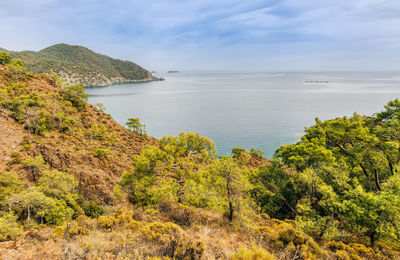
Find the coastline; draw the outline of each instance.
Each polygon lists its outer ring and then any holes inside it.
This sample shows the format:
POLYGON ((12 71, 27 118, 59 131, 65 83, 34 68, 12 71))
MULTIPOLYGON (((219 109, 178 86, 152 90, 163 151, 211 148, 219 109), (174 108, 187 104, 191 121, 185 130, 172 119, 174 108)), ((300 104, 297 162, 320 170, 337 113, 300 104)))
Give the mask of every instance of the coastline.
POLYGON ((156 81, 163 81, 163 79, 159 78, 153 77, 153 79, 132 80, 122 81, 116 81, 111 83, 107 83, 99 85, 85 85, 85 88, 99 88, 112 86, 116 85, 127 84, 135 84, 146 83, 156 81))

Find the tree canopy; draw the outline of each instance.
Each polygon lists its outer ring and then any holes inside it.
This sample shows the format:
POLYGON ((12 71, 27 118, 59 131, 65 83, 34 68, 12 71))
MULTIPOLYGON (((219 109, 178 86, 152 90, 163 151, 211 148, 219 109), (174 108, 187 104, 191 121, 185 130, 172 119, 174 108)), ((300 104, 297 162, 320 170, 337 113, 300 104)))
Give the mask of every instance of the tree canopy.
POLYGON ((349 230, 367 235, 373 245, 380 238, 388 238, 396 240, 400 238, 400 225, 398 219, 400 215, 400 194, 396 189, 399 178, 400 140, 398 133, 399 120, 398 115, 400 103, 397 99, 388 103, 384 111, 377 113, 375 117, 366 117, 355 114, 349 118, 345 117, 324 121, 317 119, 315 125, 306 129, 306 133, 297 144, 285 145, 278 149, 277 156, 286 164, 295 168, 299 173, 292 177, 293 192, 285 195, 284 200, 291 200, 294 196, 297 200, 296 211, 296 218, 303 224, 305 229, 322 236, 335 230, 349 230))

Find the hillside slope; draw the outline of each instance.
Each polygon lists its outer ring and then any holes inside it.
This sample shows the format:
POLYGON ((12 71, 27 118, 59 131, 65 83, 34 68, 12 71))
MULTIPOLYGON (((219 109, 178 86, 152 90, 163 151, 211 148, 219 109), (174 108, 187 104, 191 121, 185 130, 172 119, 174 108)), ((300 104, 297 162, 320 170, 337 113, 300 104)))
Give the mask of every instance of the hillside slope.
POLYGON ((90 104, 86 104, 84 109, 79 111, 69 104, 64 104, 60 96, 61 87, 55 85, 50 78, 42 74, 25 74, 21 77, 19 82, 7 87, 13 80, 8 68, 0 65, 0 90, 6 90, 14 95, 7 101, 2 94, 3 102, 12 102, 7 105, 11 107, 14 101, 24 99, 27 103, 38 99, 38 104, 30 104, 27 108, 22 105, 17 109, 0 109, 0 171, 16 172, 27 184, 35 182, 32 174, 33 168, 25 164, 26 160, 33 159, 39 156, 44 159, 44 165, 49 168, 67 172, 73 175, 79 183, 80 192, 86 197, 99 203, 112 204, 113 188, 122 173, 132 168, 129 158, 140 153, 142 147, 146 144, 155 144, 156 140, 150 137, 145 138, 125 128, 110 118, 110 116, 100 111, 90 104), (34 134, 27 130, 35 124, 42 124, 39 134, 34 134), (47 126, 46 118, 50 113, 54 115, 52 128, 47 126), (107 156, 99 156, 98 151, 106 150, 107 156), (58 120, 63 120, 61 129, 56 125, 58 120), (65 125, 68 120, 72 122, 69 126, 65 125), (28 125, 32 121, 32 126, 28 125))
POLYGON ((37 73, 47 73, 50 69, 58 74, 68 82, 72 84, 81 83, 87 86, 102 86, 116 83, 142 81, 158 80, 151 73, 140 66, 132 62, 111 58, 107 56, 96 53, 84 47, 65 44, 57 44, 36 52, 32 51, 9 52, 12 58, 19 58, 22 60, 29 71, 37 73))

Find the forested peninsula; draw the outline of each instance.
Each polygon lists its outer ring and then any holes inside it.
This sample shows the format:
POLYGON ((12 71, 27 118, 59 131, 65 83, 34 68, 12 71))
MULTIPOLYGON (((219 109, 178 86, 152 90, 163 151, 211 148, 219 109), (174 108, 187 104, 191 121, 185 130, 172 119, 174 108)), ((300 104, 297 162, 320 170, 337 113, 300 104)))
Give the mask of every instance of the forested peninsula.
POLYGON ((86 86, 106 86, 119 83, 140 82, 159 80, 148 71, 135 63, 112 58, 101 54, 96 53, 85 47, 74 45, 70 45, 61 43, 51 46, 37 52, 31 51, 18 51, 20 52, 2 50, 10 54, 11 58, 18 58, 22 60, 28 71, 36 73, 48 73, 50 70, 56 73, 68 83, 73 84, 81 83, 86 86))
POLYGON ((101 104, 89 105, 83 84, 69 84, 53 72, 42 74, 29 72, 20 59, 12 59, 6 52, 0 52, 0 259, 266 259, 400 259, 400 100, 392 100, 379 112, 371 116, 354 115, 325 121, 317 119, 314 125, 306 129, 299 142, 280 147, 273 158, 264 158, 262 150, 234 148, 229 156, 218 156, 213 141, 196 133, 182 133, 177 136, 167 136, 158 140, 147 135, 144 125, 133 115, 124 127, 114 121, 101 104))

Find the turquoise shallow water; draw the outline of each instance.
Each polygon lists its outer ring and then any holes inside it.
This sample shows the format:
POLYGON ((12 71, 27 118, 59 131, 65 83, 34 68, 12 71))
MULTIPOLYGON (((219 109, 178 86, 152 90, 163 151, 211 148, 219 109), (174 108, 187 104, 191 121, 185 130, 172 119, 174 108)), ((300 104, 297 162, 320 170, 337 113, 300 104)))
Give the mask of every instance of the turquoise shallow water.
POLYGON ((261 73, 193 72, 162 74, 166 81, 115 85, 107 87, 86 89, 90 103, 104 103, 107 112, 119 123, 124 124, 129 117, 139 117, 141 121, 147 125, 147 130, 150 135, 159 138, 165 135, 175 135, 182 131, 194 131, 213 139, 220 154, 229 153, 234 146, 260 149, 266 152, 266 156, 271 157, 280 145, 297 142, 304 131, 304 127, 312 125, 316 117, 327 119, 357 113, 368 115, 381 110, 387 102, 400 96, 400 73, 356 72, 347 73, 331 72, 312 73, 308 72, 261 73))

